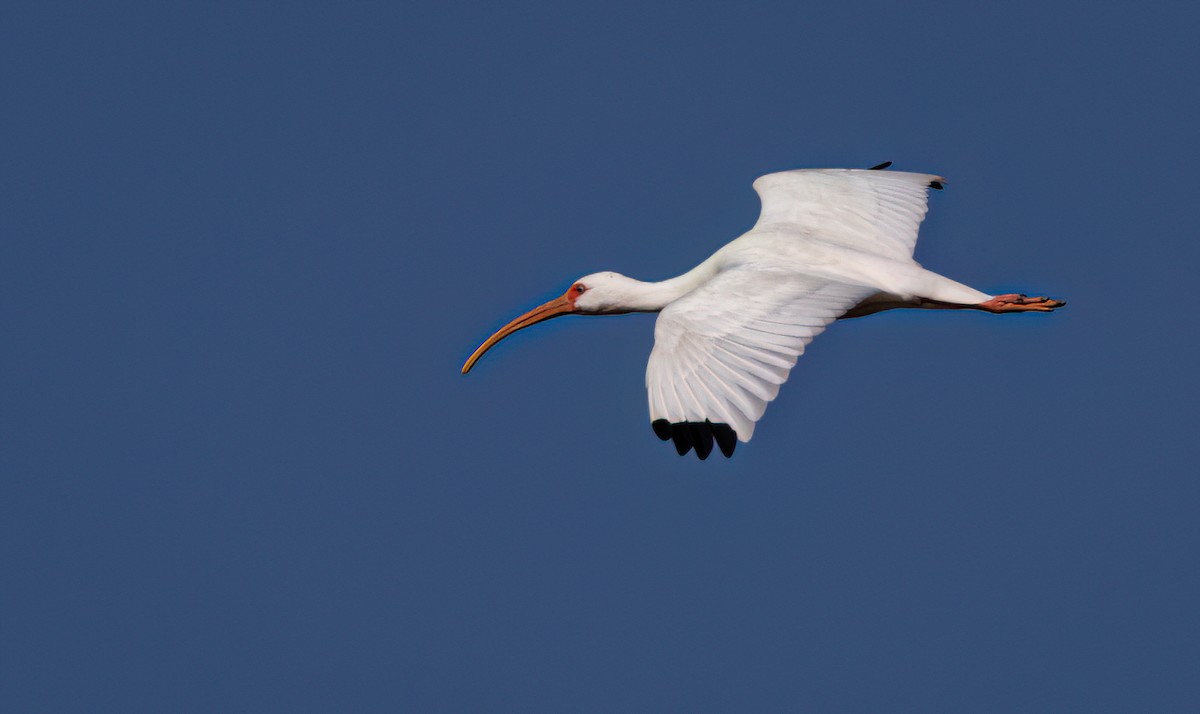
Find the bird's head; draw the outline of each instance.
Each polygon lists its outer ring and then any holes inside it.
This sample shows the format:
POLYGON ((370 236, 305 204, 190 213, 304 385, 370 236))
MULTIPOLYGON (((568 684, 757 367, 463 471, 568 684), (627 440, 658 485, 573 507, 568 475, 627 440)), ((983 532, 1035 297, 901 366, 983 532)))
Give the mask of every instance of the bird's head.
POLYGON ((632 311, 629 301, 639 282, 610 271, 590 274, 575 280, 564 294, 514 319, 486 340, 468 359, 462 369, 462 374, 467 374, 484 353, 507 336, 519 330, 555 317, 571 314, 590 315, 619 314, 632 311))

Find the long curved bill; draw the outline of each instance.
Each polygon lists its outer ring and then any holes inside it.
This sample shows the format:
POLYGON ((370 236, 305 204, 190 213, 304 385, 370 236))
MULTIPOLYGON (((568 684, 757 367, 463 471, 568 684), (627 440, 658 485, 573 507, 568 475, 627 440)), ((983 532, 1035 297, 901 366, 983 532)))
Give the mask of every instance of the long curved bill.
POLYGON ((462 367, 462 374, 467 374, 478 360, 493 346, 512 333, 551 318, 571 313, 576 310, 575 304, 564 295, 540 306, 518 317, 500 329, 475 350, 462 367))

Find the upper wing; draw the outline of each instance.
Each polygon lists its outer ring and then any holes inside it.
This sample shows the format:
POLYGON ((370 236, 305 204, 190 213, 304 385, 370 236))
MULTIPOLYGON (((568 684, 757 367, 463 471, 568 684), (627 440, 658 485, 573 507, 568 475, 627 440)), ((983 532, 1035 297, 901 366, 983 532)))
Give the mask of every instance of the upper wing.
POLYGON ((826 240, 895 259, 909 260, 914 250, 919 226, 927 211, 927 188, 932 185, 940 189, 942 179, 935 175, 875 170, 839 169, 793 170, 759 177, 752 185, 761 198, 762 210, 755 229, 772 224, 785 224, 826 240))
POLYGON ((875 290, 792 273, 740 266, 723 270, 704 285, 663 309, 656 322, 654 347, 648 363, 646 379, 652 427, 661 439, 673 439, 681 456, 694 446, 702 460, 711 452, 714 437, 725 456, 731 455, 737 440, 750 441, 756 424, 808 343, 830 323, 875 290))

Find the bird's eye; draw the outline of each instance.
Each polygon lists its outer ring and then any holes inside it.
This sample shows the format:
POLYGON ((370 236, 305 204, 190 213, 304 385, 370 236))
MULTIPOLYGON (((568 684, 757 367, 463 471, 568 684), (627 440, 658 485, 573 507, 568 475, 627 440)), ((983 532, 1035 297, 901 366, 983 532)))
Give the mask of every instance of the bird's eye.
POLYGON ((576 284, 572 287, 576 292, 582 294, 587 289, 581 284, 576 284))

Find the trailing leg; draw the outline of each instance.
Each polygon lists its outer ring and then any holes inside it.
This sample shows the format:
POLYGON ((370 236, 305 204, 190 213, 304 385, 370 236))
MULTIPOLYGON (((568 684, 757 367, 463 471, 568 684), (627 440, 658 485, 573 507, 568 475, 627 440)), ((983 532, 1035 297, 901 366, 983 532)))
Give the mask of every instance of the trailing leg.
POLYGON ((846 318, 860 317, 891 309, 906 308, 931 309, 974 309, 998 314, 1012 312, 1048 312, 1063 306, 1065 302, 1044 297, 1031 298, 1021 294, 989 295, 913 264, 910 269, 903 271, 894 271, 891 277, 893 283, 880 292, 865 299, 841 317, 846 318))
POLYGON ((1021 294, 1007 294, 998 296, 977 305, 971 307, 996 314, 1015 312, 1049 312, 1064 306, 1066 302, 1044 297, 1031 297, 1021 294))

